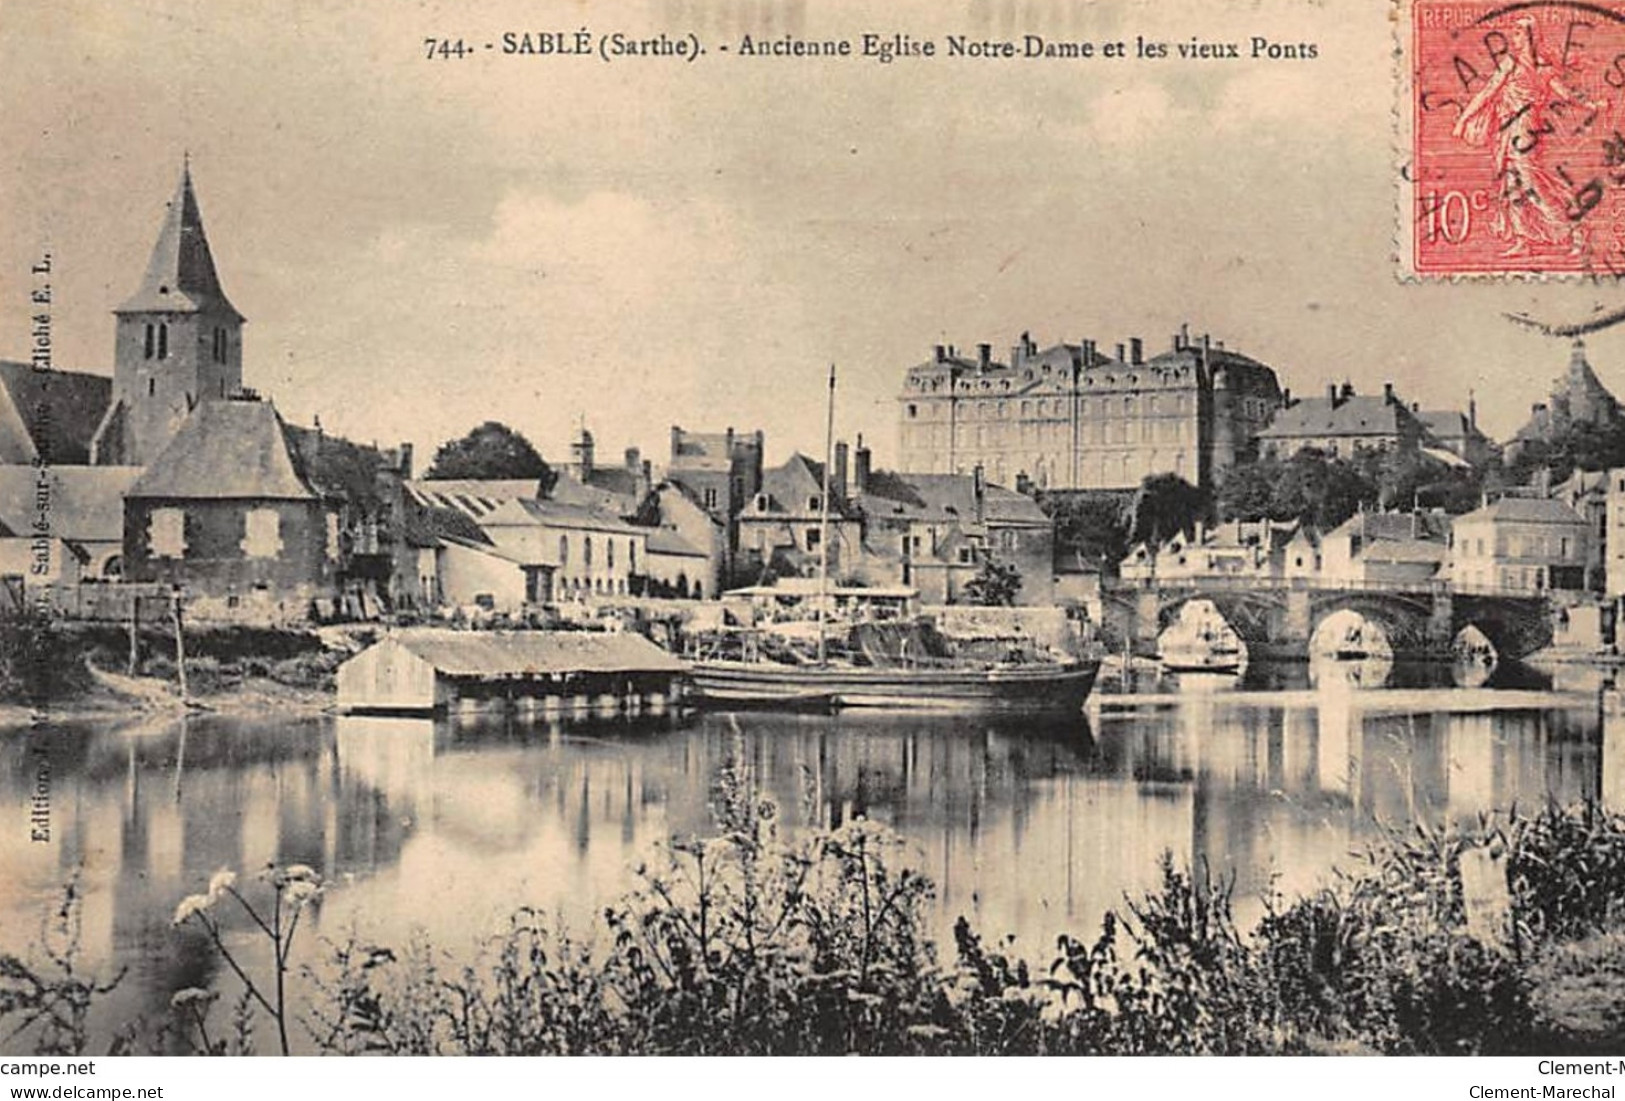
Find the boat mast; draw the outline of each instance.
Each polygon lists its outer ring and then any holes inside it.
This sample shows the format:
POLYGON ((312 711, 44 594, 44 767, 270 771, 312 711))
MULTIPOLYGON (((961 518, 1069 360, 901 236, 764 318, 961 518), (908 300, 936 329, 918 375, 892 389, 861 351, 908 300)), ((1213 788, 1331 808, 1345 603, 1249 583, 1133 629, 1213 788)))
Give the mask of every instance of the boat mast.
POLYGON ((830 481, 833 448, 834 404, 836 381, 835 366, 832 362, 829 368, 826 435, 826 444, 823 467, 819 534, 820 532, 818 642, 817 659, 820 666, 827 663, 827 621, 829 597, 828 572, 830 481))

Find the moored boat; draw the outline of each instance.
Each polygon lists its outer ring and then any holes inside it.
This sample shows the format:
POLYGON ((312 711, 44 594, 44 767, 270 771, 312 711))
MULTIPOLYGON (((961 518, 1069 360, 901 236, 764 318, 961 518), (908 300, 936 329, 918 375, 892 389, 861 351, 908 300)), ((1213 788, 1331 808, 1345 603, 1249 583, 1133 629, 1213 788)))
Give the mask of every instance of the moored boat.
POLYGON ((868 707, 893 709, 1070 714, 1080 712, 1098 674, 1099 662, 1091 659, 1055 661, 1005 662, 905 667, 867 666, 841 661, 801 665, 764 660, 710 660, 694 662, 691 673, 693 691, 702 704, 804 707, 814 698, 834 708, 868 707))

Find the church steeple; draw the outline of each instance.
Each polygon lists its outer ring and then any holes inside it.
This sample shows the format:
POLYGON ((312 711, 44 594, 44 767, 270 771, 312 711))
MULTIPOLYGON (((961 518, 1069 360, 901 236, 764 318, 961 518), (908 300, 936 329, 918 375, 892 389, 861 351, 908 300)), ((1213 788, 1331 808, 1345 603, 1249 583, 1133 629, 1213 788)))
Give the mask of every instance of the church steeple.
POLYGON ((175 196, 167 205, 163 222, 140 287, 116 312, 120 314, 153 311, 176 312, 216 312, 229 315, 239 323, 244 320, 227 298, 222 288, 205 232, 191 177, 188 157, 175 196))
POLYGON ((243 388, 241 331, 245 320, 224 293, 204 228, 187 158, 174 199, 168 204, 146 271, 136 292, 114 311, 116 318, 113 401, 93 444, 94 462, 145 465, 160 451, 199 402, 231 398, 243 388))

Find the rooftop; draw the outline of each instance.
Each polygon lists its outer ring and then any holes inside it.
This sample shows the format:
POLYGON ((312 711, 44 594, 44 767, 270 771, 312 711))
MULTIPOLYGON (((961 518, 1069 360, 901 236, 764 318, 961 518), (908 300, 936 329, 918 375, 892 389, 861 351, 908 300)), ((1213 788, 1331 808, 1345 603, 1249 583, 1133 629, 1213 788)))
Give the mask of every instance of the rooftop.
POLYGON ((435 667, 438 672, 453 676, 515 676, 557 672, 685 672, 686 664, 641 636, 632 633, 527 631, 466 631, 426 628, 400 630, 386 637, 435 667))
POLYGON ((130 497, 169 499, 281 499, 308 500, 317 496, 296 470, 284 426, 271 403, 254 400, 210 400, 200 402, 129 490, 130 497))

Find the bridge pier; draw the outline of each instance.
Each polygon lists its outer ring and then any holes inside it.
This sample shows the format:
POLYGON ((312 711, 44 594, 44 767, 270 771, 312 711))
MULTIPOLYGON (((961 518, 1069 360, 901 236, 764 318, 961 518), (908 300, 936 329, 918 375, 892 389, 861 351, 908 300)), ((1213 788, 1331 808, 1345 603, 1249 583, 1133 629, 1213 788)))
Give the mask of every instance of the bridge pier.
POLYGON ((1456 634, 1454 623, 1455 617, 1453 595, 1447 590, 1435 591, 1432 597, 1430 614, 1426 627, 1426 642, 1429 650, 1436 654, 1443 655, 1451 652, 1456 634))
POLYGON ((1313 627, 1311 590, 1294 588, 1286 592, 1285 614, 1278 637, 1274 641, 1284 647, 1306 651, 1313 627))
POLYGON ((1152 588, 1139 590, 1136 597, 1132 639, 1138 650, 1154 652, 1159 633, 1159 616, 1162 594, 1159 590, 1152 588))

